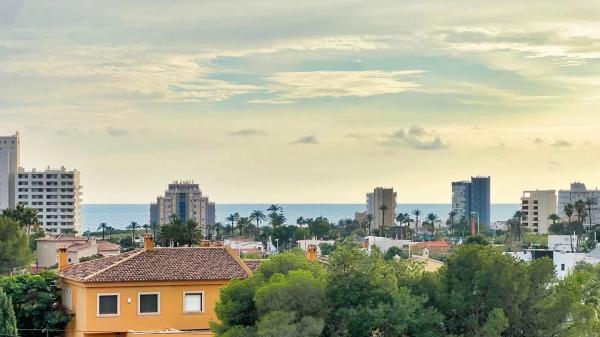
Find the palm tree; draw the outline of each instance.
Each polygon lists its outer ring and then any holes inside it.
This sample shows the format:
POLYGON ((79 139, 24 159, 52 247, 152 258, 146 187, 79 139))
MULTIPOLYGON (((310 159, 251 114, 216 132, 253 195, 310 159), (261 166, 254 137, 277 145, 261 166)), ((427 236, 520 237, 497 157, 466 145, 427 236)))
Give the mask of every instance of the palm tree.
POLYGON ((383 204, 381 205, 380 205, 378 209, 381 211, 382 218, 381 221, 381 225, 379 229, 379 233, 381 237, 382 236, 382 232, 383 228, 385 225, 385 210, 386 212, 388 208, 387 205, 383 204))
POLYGON ((145 233, 146 234, 147 234, 150 227, 148 224, 145 224, 141 227, 144 229, 145 233))
POLYGON ((243 230, 247 228, 252 224, 248 217, 242 217, 238 219, 237 223, 237 227, 241 236, 243 236, 243 230))
POLYGON ((216 222, 214 226, 216 234, 216 239, 218 240, 220 236, 219 234, 223 231, 224 227, 221 222, 216 222))
POLYGON ((564 207, 564 212, 567 217, 568 217, 568 220, 570 223, 574 212, 574 205, 571 203, 566 203, 564 207))
POLYGON ((415 217, 415 231, 418 235, 418 231, 419 217, 421 214, 421 210, 417 209, 416 209, 412 211, 412 213, 415 217))
POLYGON ((230 235, 232 234, 234 226, 234 224, 238 221, 239 217, 239 213, 235 212, 237 213, 230 214, 227 218, 226 216, 226 221, 230 223, 229 229, 228 231, 230 235))
POLYGON ((114 230, 115 229, 111 226, 109 226, 107 227, 108 237, 110 241, 112 238, 112 233, 114 230))
POLYGON ((448 216, 451 224, 453 224, 455 220, 455 218, 457 214, 457 212, 453 210, 454 211, 449 212, 448 216))
POLYGON ((575 211, 577 213, 578 221, 579 223, 583 223, 585 219, 586 215, 586 205, 584 201, 580 199, 574 203, 575 211))
POLYGON ((108 227, 109 226, 105 223, 101 223, 98 227, 97 230, 102 230, 102 240, 106 239, 105 238, 105 231, 108 227))
MULTIPOLYGON (((396 217, 396 221, 398 222, 399 226, 401 229, 403 228, 403 224, 406 223, 408 217, 409 217, 407 213, 399 213, 396 217)), ((404 230, 401 231, 401 238, 404 239, 405 239, 404 230)))
POLYGON ((249 219, 256 222, 257 232, 258 236, 260 236, 260 224, 262 221, 266 221, 266 217, 264 213, 260 210, 254 210, 250 215, 249 219))
POLYGON ((190 247, 195 243, 197 243, 200 236, 201 236, 201 232, 196 221, 192 219, 188 219, 185 223, 183 229, 183 239, 189 248, 190 247))
POLYGON ((131 229, 132 233, 132 244, 135 248, 135 239, 136 229, 140 228, 141 226, 136 222, 131 222, 131 223, 128 227, 127 225, 127 229, 131 229))
POLYGON ((277 213, 283 210, 284 209, 280 206, 276 204, 271 204, 267 209, 267 211, 277 213))
POLYGON ((548 220, 551 220, 552 222, 552 224, 556 224, 556 221, 560 220, 560 217, 555 213, 553 213, 548 216, 548 220))
POLYGON ((168 246, 172 247, 177 245, 176 238, 177 240, 177 228, 172 224, 164 224, 160 226, 159 234, 160 232, 160 239, 163 243, 164 246, 168 246))
POLYGON ((592 206, 596 204, 596 200, 591 198, 587 198, 585 202, 585 206, 586 205, 588 209, 589 225, 589 229, 593 228, 592 227, 592 206))
POLYGON ((154 222, 150 224, 151 230, 152 228, 153 237, 156 238, 157 236, 157 230, 160 229, 160 225, 154 222))
POLYGON ((435 221, 438 220, 438 216, 437 215, 433 213, 429 213, 427 216, 427 219, 431 228, 432 233, 432 235, 435 229, 435 221))
POLYGON ((366 228, 365 228, 369 236, 371 235, 371 230, 373 218, 373 215, 371 214, 367 214, 365 220, 365 224, 366 228))

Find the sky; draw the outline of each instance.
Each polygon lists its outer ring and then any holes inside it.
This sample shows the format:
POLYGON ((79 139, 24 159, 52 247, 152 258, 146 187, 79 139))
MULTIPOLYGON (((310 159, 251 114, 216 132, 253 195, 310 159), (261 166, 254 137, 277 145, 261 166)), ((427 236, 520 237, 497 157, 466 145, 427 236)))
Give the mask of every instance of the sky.
POLYGON ((593 1, 292 1, 270 0, 241 1, 153 0, 109 1, 37 1, 0 0, 0 135, 21 134, 21 165, 27 168, 66 167, 81 170, 84 203, 146 203, 154 200, 172 180, 192 179, 217 203, 364 203, 365 193, 377 186, 395 187, 399 203, 450 203, 452 181, 483 174, 492 176, 492 203, 518 203, 524 189, 566 189, 572 181, 583 181, 590 187, 600 186, 600 114, 600 3, 593 1))

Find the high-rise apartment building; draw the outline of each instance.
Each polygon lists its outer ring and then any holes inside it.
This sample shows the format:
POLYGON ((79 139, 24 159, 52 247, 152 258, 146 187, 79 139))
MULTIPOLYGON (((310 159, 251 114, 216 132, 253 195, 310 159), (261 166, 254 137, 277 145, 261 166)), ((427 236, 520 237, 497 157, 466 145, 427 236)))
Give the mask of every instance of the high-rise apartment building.
POLYGON ((374 189, 373 193, 367 193, 366 197, 367 207, 367 213, 373 215, 373 221, 371 227, 372 230, 377 230, 382 227, 392 227, 394 224, 396 213, 397 202, 396 201, 397 193, 393 191, 393 188, 386 188, 378 187, 374 189), (381 211, 381 207, 385 204, 385 211, 381 211))
POLYGON ((552 221, 548 219, 551 214, 555 213, 557 205, 556 190, 536 190, 534 191, 524 191, 521 200, 521 223, 524 228, 533 233, 540 234, 548 234, 548 228, 552 223, 552 221))
POLYGON ((207 222, 207 225, 211 226, 215 224, 216 222, 216 206, 214 202, 208 202, 207 210, 207 214, 206 218, 207 222))
MULTIPOLYGON (((585 184, 579 182, 575 182, 570 185, 570 190, 559 190, 558 195, 558 203, 557 214, 565 219, 566 217, 564 210, 565 205, 569 203, 573 204, 579 200, 587 201, 588 199, 592 201, 591 214, 591 218, 592 224, 600 224, 600 190, 596 189, 590 190, 587 189, 585 184)), ((589 225, 590 217, 587 217, 585 222, 589 225)))
POLYGON ((15 207, 16 203, 15 187, 16 179, 16 174, 20 164, 20 139, 18 131, 14 136, 0 137, 0 210, 15 207))
POLYGON ((457 213, 454 221, 459 221, 463 216, 469 220, 473 217, 476 218, 481 230, 486 232, 489 228, 491 223, 491 217, 490 213, 491 205, 490 193, 491 189, 490 182, 490 177, 484 177, 478 176, 476 177, 471 177, 471 181, 464 181, 452 182, 452 210, 457 213))
POLYGON ((17 203, 37 210, 41 226, 47 233, 53 234, 57 234, 74 231, 79 234, 82 234, 81 217, 81 205, 82 187, 80 184, 80 173, 76 170, 68 170, 63 167, 59 169, 52 169, 48 168, 43 171, 38 171, 34 170, 28 171, 22 168, 19 168, 16 179, 16 187, 17 203))
POLYGON ((160 225, 169 223, 172 216, 177 216, 180 220, 185 221, 191 219, 197 222, 204 232, 209 220, 215 221, 208 218, 209 202, 208 196, 203 196, 198 184, 196 184, 191 181, 176 181, 168 185, 168 188, 165 192, 164 196, 157 197, 157 202, 150 205, 150 220, 160 225))

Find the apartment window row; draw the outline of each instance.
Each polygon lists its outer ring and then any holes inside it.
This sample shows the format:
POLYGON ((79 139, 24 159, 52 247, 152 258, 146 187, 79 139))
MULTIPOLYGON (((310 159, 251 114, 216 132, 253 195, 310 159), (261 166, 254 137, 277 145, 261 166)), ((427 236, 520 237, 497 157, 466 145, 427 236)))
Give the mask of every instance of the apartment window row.
MULTIPOLYGON (((28 178, 35 179, 44 179, 44 174, 36 173, 29 174, 25 173, 20 173, 22 174, 18 174, 18 178, 23 179, 30 179, 28 178)), ((59 174, 45 174, 45 178, 48 179, 57 179, 59 178, 59 174)), ((73 175, 71 174, 62 174, 61 173, 60 178, 64 179, 73 179, 73 175)))
MULTIPOLYGON (((101 293, 97 295, 97 316, 102 317, 111 317, 120 315, 120 308, 121 304, 120 293, 101 293)), ((139 316, 148 315, 160 315, 160 302, 161 304, 160 292, 139 292, 137 296, 137 312, 139 316)), ((184 314, 196 314, 204 312, 204 291, 184 291, 182 295, 182 310, 184 314)), ((70 303, 64 303, 65 305, 70 306, 70 303)))

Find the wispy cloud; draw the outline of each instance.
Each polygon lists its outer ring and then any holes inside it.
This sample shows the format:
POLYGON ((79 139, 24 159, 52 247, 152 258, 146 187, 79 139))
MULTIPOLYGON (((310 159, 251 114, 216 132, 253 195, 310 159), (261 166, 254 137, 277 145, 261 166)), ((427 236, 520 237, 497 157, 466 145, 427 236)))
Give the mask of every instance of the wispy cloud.
POLYGON ((560 139, 555 142, 551 144, 554 147, 570 147, 572 144, 566 140, 560 139))
POLYGON ((107 131, 108 135, 117 137, 121 136, 125 136, 130 134, 130 130, 125 128, 122 128, 110 126, 106 128, 106 133, 107 131))
POLYGON ((241 129, 239 130, 233 131, 229 133, 229 134, 233 136, 248 137, 263 136, 267 134, 264 130, 256 129, 241 129))
POLYGON ((312 145, 319 144, 320 142, 316 136, 312 135, 308 135, 299 138, 291 143, 296 144, 307 144, 312 145))
POLYGON ((297 99, 324 97, 342 97, 346 96, 365 97, 377 95, 399 93, 414 90, 421 85, 413 81, 403 79, 410 76, 423 73, 422 70, 389 71, 373 70, 365 71, 322 71, 300 72, 279 72, 265 79, 270 82, 269 89, 277 97, 286 101, 297 99))
POLYGON ((403 147, 419 150, 438 150, 446 148, 449 146, 447 143, 443 142, 440 136, 436 135, 436 133, 425 129, 419 126, 413 126, 406 129, 401 129, 389 136, 387 138, 384 144, 388 146, 403 147))

